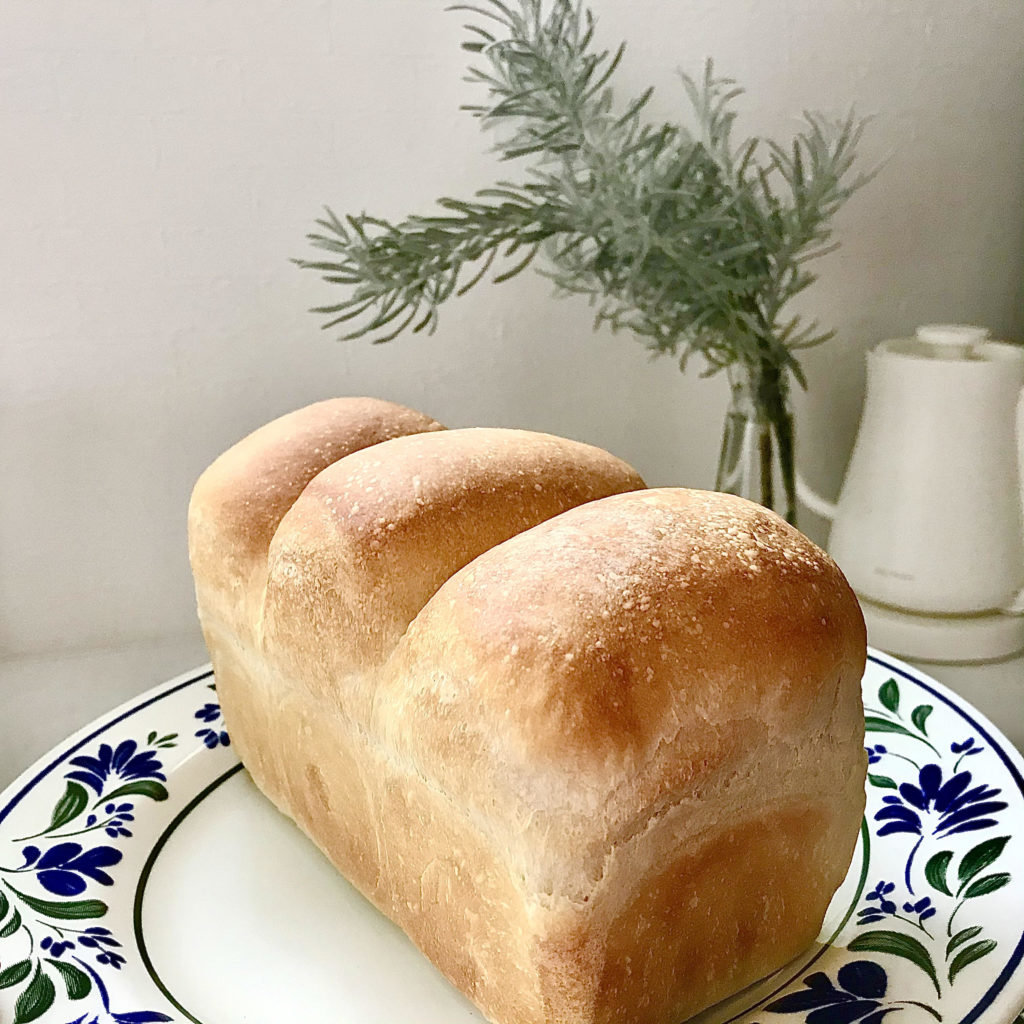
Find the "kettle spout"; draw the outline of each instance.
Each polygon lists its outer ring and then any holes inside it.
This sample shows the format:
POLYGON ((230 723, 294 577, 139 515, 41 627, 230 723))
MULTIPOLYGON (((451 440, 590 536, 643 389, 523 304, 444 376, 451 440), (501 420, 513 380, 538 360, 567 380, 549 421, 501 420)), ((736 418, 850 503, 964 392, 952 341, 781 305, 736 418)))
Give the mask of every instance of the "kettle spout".
POLYGON ((823 498, 809 486, 798 470, 796 476, 796 487, 797 497, 803 505, 816 514, 830 521, 834 520, 838 505, 823 498))

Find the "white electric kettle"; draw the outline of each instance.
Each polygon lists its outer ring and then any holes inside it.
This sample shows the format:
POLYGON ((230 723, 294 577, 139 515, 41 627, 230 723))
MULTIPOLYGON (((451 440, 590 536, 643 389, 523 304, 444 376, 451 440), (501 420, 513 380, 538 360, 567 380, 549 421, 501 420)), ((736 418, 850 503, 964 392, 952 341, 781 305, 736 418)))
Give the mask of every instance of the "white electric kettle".
POLYGON ((809 508, 833 520, 829 549, 861 600, 872 643, 895 654, 939 661, 974 661, 1006 657, 1024 646, 1024 348, 988 340, 986 329, 959 325, 934 325, 918 329, 916 338, 885 341, 868 353, 866 399, 860 428, 838 503, 832 507, 799 482, 799 494, 809 508))

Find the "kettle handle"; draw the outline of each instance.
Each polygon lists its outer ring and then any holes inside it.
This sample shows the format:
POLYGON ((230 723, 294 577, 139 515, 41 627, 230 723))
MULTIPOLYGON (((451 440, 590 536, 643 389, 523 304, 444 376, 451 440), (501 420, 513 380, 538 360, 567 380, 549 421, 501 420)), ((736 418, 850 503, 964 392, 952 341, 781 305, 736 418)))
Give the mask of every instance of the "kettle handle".
MULTIPOLYGON (((1019 395, 1016 410, 1016 434, 1018 453, 1018 480, 1020 488, 1022 515, 1024 515, 1024 388, 1022 388, 1019 395)), ((1024 614, 1024 588, 1022 588, 1008 605, 1002 609, 1006 613, 1019 615, 1024 614)))
MULTIPOLYGON (((834 521, 837 510, 837 504, 827 500, 810 487, 797 469, 795 476, 797 498, 811 511, 829 521, 834 521)), ((1024 402, 1019 406, 1018 425, 1019 438, 1024 443, 1024 402)), ((1021 450, 1022 465, 1021 469, 1022 481, 1024 481, 1024 446, 1021 450)), ((1024 601, 1024 590, 1017 598, 1024 601)))

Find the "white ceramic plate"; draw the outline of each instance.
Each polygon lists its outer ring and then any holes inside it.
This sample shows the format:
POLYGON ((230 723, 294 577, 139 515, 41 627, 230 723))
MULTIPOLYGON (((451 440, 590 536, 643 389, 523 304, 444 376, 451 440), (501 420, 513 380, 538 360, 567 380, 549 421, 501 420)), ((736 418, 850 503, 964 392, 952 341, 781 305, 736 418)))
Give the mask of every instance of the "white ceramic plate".
MULTIPOLYGON (((217 1024, 463 1024, 484 1018, 438 974, 401 933, 348 886, 310 843, 260 796, 232 753, 209 670, 199 670, 152 690, 76 734, 21 776, 0 798, 0 1024, 38 1020, 48 1024, 143 1024, 165 1021, 217 1024)), ((798 961, 700 1017, 707 1024, 741 1021, 762 1024, 875 1024, 891 1014, 889 1024, 1009 1022, 1024 1002, 1024 761, 991 724, 954 694, 900 662, 872 653, 863 682, 871 762, 866 819, 849 875, 832 903, 818 944, 798 961)))

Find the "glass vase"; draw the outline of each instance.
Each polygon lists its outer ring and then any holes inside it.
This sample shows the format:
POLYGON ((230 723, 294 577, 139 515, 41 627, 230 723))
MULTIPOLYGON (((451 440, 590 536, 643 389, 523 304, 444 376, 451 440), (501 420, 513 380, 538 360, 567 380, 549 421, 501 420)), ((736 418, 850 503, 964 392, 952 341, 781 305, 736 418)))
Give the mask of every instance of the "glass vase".
POLYGON ((715 489, 744 497, 773 510, 793 525, 797 526, 793 419, 789 404, 787 383, 779 369, 771 365, 737 362, 727 368, 730 390, 730 401, 726 414, 715 489))

